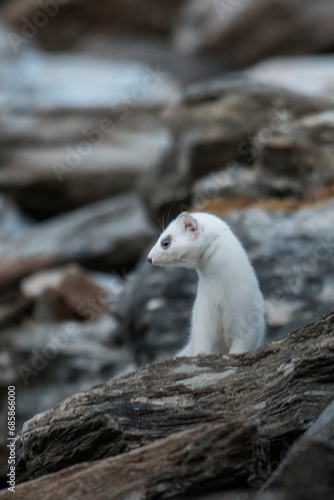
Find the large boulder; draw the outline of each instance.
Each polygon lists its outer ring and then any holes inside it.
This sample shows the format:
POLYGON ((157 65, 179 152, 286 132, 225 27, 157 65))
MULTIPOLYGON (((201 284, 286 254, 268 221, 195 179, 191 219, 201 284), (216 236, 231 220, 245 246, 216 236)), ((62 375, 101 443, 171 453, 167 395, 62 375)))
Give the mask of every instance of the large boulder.
MULTIPOLYGON (((16 442, 17 463, 16 472, 18 482, 30 480, 88 460, 93 461, 126 453, 178 432, 188 431, 206 423, 225 424, 230 427, 217 427, 216 441, 225 440, 226 432, 235 437, 225 449, 233 449, 242 433, 250 447, 257 439, 262 451, 262 470, 259 462, 257 470, 248 466, 248 480, 258 487, 269 475, 272 467, 277 466, 277 459, 289 449, 291 443, 309 428, 331 401, 334 388, 332 372, 333 361, 334 317, 332 313, 292 333, 284 339, 239 356, 200 356, 196 358, 180 358, 149 365, 130 375, 95 387, 89 391, 77 394, 48 411, 38 415, 25 424, 16 442), (253 427, 240 423, 238 432, 234 425, 240 418, 245 422, 257 422, 253 427), (249 440, 249 431, 254 437, 249 440)), ((176 480, 182 485, 181 491, 185 492, 201 480, 202 484, 210 484, 216 473, 221 479, 222 469, 214 466, 212 473, 187 482, 188 473, 183 476, 181 467, 175 469, 176 480)), ((241 476, 247 481, 244 467, 249 455, 237 452, 241 476)), ((217 442, 218 448, 208 446, 209 459, 220 455, 222 449, 217 442)), ((208 429, 204 427, 202 437, 210 443, 216 431, 204 437, 208 429)), ((157 446, 153 452, 157 462, 164 459, 157 446)), ((193 457, 197 457, 201 446, 197 439, 198 447, 193 457)), ((163 483, 163 474, 156 483, 163 483)), ((135 460, 142 461, 140 453, 135 460)), ((233 477, 234 465, 229 473, 233 477)), ((117 476, 118 465, 114 470, 117 476)))
POLYGON ((156 65, 152 67, 136 62, 128 62, 99 58, 90 55, 68 54, 47 54, 29 47, 21 47, 17 54, 8 37, 0 27, 0 44, 3 43, 3 50, 0 54, 1 101, 4 107, 0 120, 0 191, 7 193, 19 203, 23 210, 38 219, 53 216, 71 209, 125 192, 134 191, 140 178, 161 161, 172 146, 170 134, 157 115, 160 108, 167 103, 176 102, 180 91, 174 80, 156 65))
POLYGON ((19 280, 24 276, 45 268, 73 261, 86 263, 94 268, 108 271, 118 269, 135 264, 153 237, 154 230, 148 219, 145 208, 138 197, 132 193, 103 201, 54 218, 33 227, 14 240, 4 242, 0 249, 0 288, 7 286, 19 280))
POLYGON ((229 176, 229 168, 236 164, 249 169, 254 165, 267 141, 276 130, 284 129, 291 121, 300 119, 312 114, 320 113, 334 108, 334 103, 330 100, 307 96, 273 86, 262 84, 243 76, 239 78, 222 79, 191 85, 186 89, 184 98, 181 103, 167 107, 163 115, 174 139, 174 148, 142 178, 140 187, 152 210, 160 217, 175 209, 175 205, 189 202, 194 181, 215 171, 226 169, 229 176))
POLYGON ((179 50, 190 52, 218 52, 231 66, 245 66, 257 61, 274 55, 318 53, 322 51, 326 52, 334 47, 334 25, 333 20, 334 6, 331 0, 320 0, 316 2, 303 0, 249 0, 245 1, 237 0, 188 0, 181 11, 174 35, 176 45, 179 50))
POLYGON ((176 12, 185 0, 170 0, 166 2, 158 2, 151 0, 140 1, 136 0, 98 0, 92 4, 83 0, 58 0, 54 2, 49 2, 45 5, 37 0, 16 0, 5 3, 1 10, 1 18, 27 40, 34 38, 43 46, 50 49, 56 49, 68 47, 80 37, 84 36, 91 32, 103 31, 108 32, 130 32, 167 33, 171 31, 176 12))
POLYGON ((0 366, 1 374, 0 389, 1 407, 0 418, 1 424, 0 429, 1 435, 6 436, 7 409, 6 400, 8 386, 15 385, 17 394, 16 409, 16 428, 20 429, 25 421, 29 419, 38 412, 42 412, 54 406, 65 398, 83 390, 87 390, 94 384, 101 383, 111 378, 127 373, 136 367, 131 349, 125 345, 119 333, 119 326, 115 318, 105 315, 94 321, 78 322, 70 321, 54 323, 50 322, 39 325, 33 323, 1 331, 0 342, 1 351, 0 366))
POLYGON ((255 81, 271 85, 276 85, 290 90, 296 92, 312 96, 321 96, 334 99, 334 58, 332 54, 321 55, 317 54, 312 56, 276 57, 259 63, 246 70, 246 74, 255 81))

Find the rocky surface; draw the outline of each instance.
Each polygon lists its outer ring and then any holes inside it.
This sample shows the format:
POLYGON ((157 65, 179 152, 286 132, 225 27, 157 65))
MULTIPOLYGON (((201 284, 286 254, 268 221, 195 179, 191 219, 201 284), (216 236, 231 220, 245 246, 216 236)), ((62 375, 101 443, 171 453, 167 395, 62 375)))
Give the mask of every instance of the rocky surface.
MULTIPOLYGON (((156 164, 142 180, 142 192, 154 213, 161 217, 173 206, 177 214, 180 210, 176 205, 183 206, 190 203, 191 190, 195 180, 218 170, 226 170, 226 176, 243 167, 250 169, 257 161, 260 154, 275 132, 290 130, 289 123, 312 115, 333 109, 333 102, 321 98, 306 96, 275 87, 249 81, 243 77, 237 79, 231 78, 191 85, 187 90, 182 102, 165 110, 164 117, 172 132, 175 142, 175 146, 161 163, 156 164)), ((266 196, 266 190, 259 188, 257 195, 266 196)), ((256 182, 261 182, 263 177, 262 173, 256 178, 256 182)), ((275 185, 269 193, 275 196, 275 185)), ((277 177, 281 176, 278 170, 277 177)))
POLYGON ((167 32, 171 30, 177 10, 184 0, 171 0, 167 2, 157 2, 153 0, 138 1, 128 0, 113 0, 109 2, 98 0, 92 5, 82 0, 58 0, 56 6, 46 7, 41 6, 38 0, 28 0, 30 1, 15 0, 4 5, 1 13, 3 20, 24 36, 27 33, 37 38, 42 45, 50 49, 56 49, 68 47, 90 32, 112 31, 145 32, 167 32))
POLYGON ((257 446, 256 425, 241 420, 230 424, 206 425, 178 433, 167 439, 161 439, 150 445, 112 459, 98 461, 93 464, 87 463, 37 481, 29 483, 17 490, 17 494, 28 499, 45 499, 56 486, 57 493, 53 493, 54 498, 69 498, 73 492, 84 499, 90 498, 93 489, 97 498, 117 499, 122 498, 140 499, 145 498, 163 498, 210 490, 214 485, 222 488, 232 486, 237 483, 245 486, 250 475, 255 473, 257 462, 261 457, 257 446), (182 481, 178 478, 182 469, 182 481), (87 488, 87 483, 95 486, 87 488))
POLYGON ((156 65, 152 68, 140 62, 109 61, 89 55, 44 54, 36 50, 33 45, 23 46, 18 52, 14 50, 4 29, 0 29, 0 38, 4 48, 1 54, 0 77, 1 82, 0 101, 3 105, 3 111, 0 121, 0 142, 1 148, 0 191, 7 193, 19 203, 25 212, 39 219, 56 215, 74 208, 122 193, 135 190, 139 178, 163 158, 172 145, 168 130, 159 121, 157 114, 162 105, 178 100, 179 88, 174 79, 156 65))
MULTIPOLYGON (((76 395, 26 423, 17 441, 17 475, 19 481, 25 481, 84 461, 89 457, 90 461, 122 454, 125 461, 97 463, 97 470, 117 471, 130 461, 140 462, 150 457, 152 448, 133 454, 132 450, 169 436, 163 448, 180 444, 185 433, 175 440, 173 432, 190 432, 190 444, 192 440, 190 428, 194 428, 195 444, 180 451, 175 480, 172 471, 166 474, 165 455, 153 454, 161 458, 162 469, 151 483, 162 496, 172 493, 174 484, 179 486, 174 493, 192 491, 199 483, 219 489, 226 485, 221 467, 226 463, 233 484, 233 460, 239 460, 238 474, 242 474, 248 486, 261 484, 287 451, 293 441, 308 429, 333 399, 333 335, 334 317, 332 313, 294 332, 282 340, 240 356, 211 356, 192 359, 185 358, 149 365, 128 376, 96 387, 87 392, 76 395), (223 464, 210 466, 206 462, 207 458, 201 459, 201 432, 205 443, 217 441, 217 455, 231 451, 231 458, 217 460, 223 464), (239 454, 232 451, 242 433, 242 441, 247 444, 239 454), (191 472, 191 468, 182 467, 182 455, 188 464, 197 464, 197 472, 203 470, 203 474, 191 472), (232 441, 221 448, 227 433, 232 441), (248 441, 253 451, 248 455, 248 441), (168 485, 167 489, 162 488, 165 480, 168 485), (210 428, 201 426, 210 422, 210 428), (236 426, 241 417, 244 422, 236 426), (200 466, 204 459, 204 471, 200 466), (219 424, 215 429, 213 423, 219 424)), ((79 477, 82 471, 91 467, 87 464, 78 469, 79 477)), ((147 485, 147 467, 141 481, 147 485)), ((70 488, 71 480, 66 480, 65 488, 70 488)), ((38 485, 27 483, 28 490, 38 485)), ((107 480, 112 481, 109 471, 107 480)))
MULTIPOLYGON (((97 384, 115 376, 129 372, 136 367, 131 351, 127 347, 119 333, 119 325, 115 318, 104 315, 100 319, 82 322, 66 321, 55 323, 51 322, 36 326, 32 324, 9 329, 0 336, 1 355, 0 359, 1 381, 0 385, 1 397, 4 402, 8 385, 15 385, 18 394, 16 414, 16 423, 18 430, 31 414, 48 409, 63 399, 77 392, 89 389, 93 384, 97 384)), ((6 435, 6 418, 7 406, 2 403, 0 416, 1 424, 1 435, 6 435)))
POLYGON ((315 53, 332 50, 334 46, 333 23, 334 6, 330 0, 320 0, 315 5, 313 1, 295 0, 249 0, 244 2, 239 0, 226 1, 222 0, 188 0, 181 11, 179 21, 174 34, 175 42, 179 49, 186 52, 213 51, 219 52, 234 67, 244 66, 274 55, 288 55, 315 53))
POLYGON ((267 84, 276 85, 290 90, 296 92, 312 96, 325 96, 332 99, 334 98, 334 75, 333 56, 329 54, 325 55, 284 57, 278 57, 263 61, 258 64, 251 67, 245 73, 255 81, 267 84))
POLYGON ((99 268, 103 267, 112 270, 120 269, 124 266, 134 264, 151 240, 154 233, 144 208, 138 197, 134 194, 117 197, 82 208, 65 215, 47 221, 27 231, 14 241, 5 242, 0 249, 1 262, 0 267, 0 287, 5 287, 26 275, 41 269, 75 260, 99 268))
POLYGON ((309 429, 305 433, 292 447, 284 458, 277 469, 267 483, 265 489, 282 495, 283 494, 292 498, 299 499, 330 498, 333 493, 334 455, 334 402, 332 402, 309 429))
MULTIPOLYGON (((290 339, 242 357, 174 361, 170 359, 187 339, 192 304, 196 291, 196 274, 183 269, 154 268, 146 263, 147 251, 161 229, 182 210, 207 210, 226 219, 244 244, 259 276, 267 307, 268 343, 334 308, 333 237, 333 97, 332 46, 324 43, 333 39, 331 2, 274 1, 224 2, 184 1, 135 3, 99 0, 92 5, 84 0, 58 1, 17 0, 1 2, 0 15, 9 24, 0 27, 0 398, 0 485, 6 486, 4 467, 6 456, 5 402, 8 384, 17 386, 17 430, 37 413, 46 413, 30 421, 20 436, 20 477, 53 471, 71 464, 78 469, 64 469, 17 489, 18 498, 62 496, 99 497, 90 486, 100 480, 99 498, 135 496, 136 487, 149 498, 192 495, 208 498, 210 485, 222 499, 253 499, 292 443, 318 416, 333 395, 331 365, 332 341, 321 335, 311 343, 308 331, 332 333, 332 318, 300 331, 293 347, 290 339), (286 55, 228 75, 226 70, 274 54, 286 55), (163 361, 117 382, 107 381, 154 361, 163 361), (62 417, 70 412, 69 433, 62 417), (49 409, 71 395, 71 399, 54 410, 49 409), (241 455, 240 439, 250 444, 241 455), (257 367, 271 375, 258 376, 257 367), (89 392, 93 384, 108 383, 89 392), (81 463, 105 457, 100 463, 81 463), (215 428, 204 426, 217 420, 215 428)), ((325 445, 307 441, 306 452, 278 477, 275 489, 269 485, 260 500, 294 500, 305 482, 313 499, 322 494, 318 484, 330 488, 331 442, 327 435, 325 445), (313 489, 301 471, 318 470, 311 455, 320 463, 328 461, 313 489)))

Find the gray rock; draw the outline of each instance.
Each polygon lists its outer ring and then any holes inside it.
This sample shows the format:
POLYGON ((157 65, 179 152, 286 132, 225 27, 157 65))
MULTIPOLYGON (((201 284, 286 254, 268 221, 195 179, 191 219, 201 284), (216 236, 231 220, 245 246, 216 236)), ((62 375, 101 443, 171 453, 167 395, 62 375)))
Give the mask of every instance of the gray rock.
POLYGON ((47 27, 38 28, 38 13, 48 9, 43 9, 37 0, 33 0, 27 3, 23 0, 15 0, 9 4, 5 4, 1 10, 1 16, 4 22, 24 33, 27 24, 26 19, 31 23, 31 27, 27 29, 28 33, 34 32, 38 42, 45 47, 51 49, 67 48, 77 41, 79 37, 84 37, 89 33, 98 31, 103 32, 134 32, 165 33, 170 31, 177 10, 184 0, 171 0, 167 2, 157 2, 153 0, 140 1, 136 0, 114 0, 110 3, 103 0, 97 0, 93 6, 83 0, 72 2, 65 1, 58 4, 58 10, 56 15, 47 16, 47 27))
POLYGON ((334 46, 333 24, 334 4, 329 0, 320 0, 316 2, 308 2, 306 9, 304 0, 258 0, 246 1, 188 0, 181 12, 174 35, 175 43, 180 50, 190 53, 197 52, 217 52, 233 66, 246 66, 257 61, 275 55, 318 53, 322 51, 327 51, 334 46))
POLYGON ((332 160, 334 152, 332 144, 334 136, 334 112, 331 110, 320 113, 315 113, 301 119, 292 121, 280 129, 273 130, 271 134, 266 137, 258 154, 257 163, 259 167, 259 177, 263 176, 276 179, 279 177, 287 181, 291 179, 299 184, 305 199, 318 199, 332 193, 334 182, 334 168, 332 160))
POLYGON ((0 195, 0 245, 7 241, 15 237, 17 237, 30 227, 31 223, 20 211, 11 199, 3 195, 0 195))
MULTIPOLYGON (((25 212, 39 218, 50 217, 77 207, 129 191, 134 191, 141 177, 150 171, 155 164, 159 163, 171 146, 171 140, 168 133, 158 123, 152 124, 145 130, 128 131, 119 129, 114 132, 109 129, 105 135, 99 127, 83 130, 78 128, 70 133, 78 132, 69 145, 68 139, 56 146, 51 146, 51 142, 57 141, 57 137, 41 143, 36 141, 33 147, 19 146, 14 142, 8 151, 6 165, 0 171, 0 190, 5 191, 13 197, 25 212)), ((64 131, 54 130, 55 134, 62 136, 64 131)))
MULTIPOLYGON (((127 452, 171 435, 207 423, 221 423, 232 424, 240 419, 258 422, 258 436, 262 443, 264 471, 259 468, 253 479, 258 487, 270 473, 269 463, 290 447, 290 443, 308 429, 332 400, 334 387, 332 373, 329 367, 333 366, 333 327, 334 315, 332 313, 294 332, 286 338, 252 352, 237 356, 200 356, 196 358, 182 358, 149 365, 130 375, 98 386, 64 401, 53 409, 38 415, 26 423, 16 442, 17 461, 16 476, 18 482, 30 480, 87 460, 93 461, 127 452)), ((182 468, 176 470, 175 479, 186 488, 187 481, 182 479, 182 468)), ((161 457, 158 453, 155 457, 158 462, 161 457)), ((160 476, 159 484, 163 482, 160 476)))
POLYGON ((26 232, 14 241, 5 242, 0 249, 0 287, 12 283, 26 275, 48 267, 73 261, 87 263, 94 268, 104 270, 115 270, 135 263, 151 240, 154 233, 152 227, 147 218, 146 212, 138 197, 134 194, 129 194, 94 204, 88 206, 39 224, 26 232))
POLYGON ((5 404, 6 392, 8 385, 15 385, 18 396, 16 403, 16 427, 18 431, 24 422, 38 412, 42 412, 58 403, 65 398, 78 392, 89 389, 92 385, 100 383, 133 370, 135 366, 131 352, 124 344, 120 335, 118 322, 112 317, 104 316, 97 321, 52 323, 40 325, 32 324, 6 330, 1 333, 0 340, 1 352, 0 361, 2 405, 1 403, 1 434, 6 436, 5 415, 7 408, 5 404))
POLYGON ((291 121, 333 109, 334 105, 332 101, 306 96, 275 87, 256 83, 243 77, 236 79, 223 79, 191 85, 186 89, 185 98, 180 104, 166 108, 164 115, 165 122, 169 126, 176 146, 142 179, 141 190, 154 213, 160 218, 177 204, 189 204, 192 186, 194 181, 215 171, 226 169, 237 163, 248 168, 252 168, 266 144, 276 131, 288 126, 291 121))
POLYGON ((20 288, 25 297, 33 299, 35 303, 33 317, 38 322, 48 322, 71 319, 94 320, 105 314, 107 309, 108 304, 112 301, 112 295, 108 287, 101 287, 94 278, 93 274, 86 271, 80 266, 72 264, 63 268, 57 268, 53 270, 43 271, 29 276, 21 281, 20 288))
POLYGON ((25 212, 39 219, 49 217, 118 194, 135 190, 139 179, 164 157, 172 146, 170 134, 157 115, 163 105, 177 101, 179 94, 179 88, 174 79, 158 66, 153 68, 140 62, 110 60, 82 54, 46 54, 24 44, 17 53, 11 45, 9 34, 0 29, 0 43, 8 49, 0 54, 0 76, 1 82, 0 103, 4 106, 0 121, 0 191, 5 192, 15 199, 25 212))
POLYGON ((94 485, 94 495, 103 500, 130 499, 135 500, 161 498, 178 498, 201 492, 224 488, 238 484, 247 486, 247 480, 255 473, 257 462, 261 456, 260 448, 257 444, 256 425, 241 420, 228 424, 204 425, 197 428, 178 433, 170 437, 118 457, 102 460, 95 464, 86 463, 41 479, 18 486, 16 494, 27 499, 44 500, 52 490, 54 499, 69 498, 74 490, 81 499, 89 500, 93 497, 92 488, 87 488, 87 484, 94 485))
POLYGON ((316 421, 294 445, 289 451, 279 466, 265 486, 268 491, 278 495, 297 500, 309 500, 329 498, 333 495, 334 483, 333 484, 334 470, 334 402, 332 402, 320 416, 316 421))
POLYGON ((278 57, 260 63, 245 71, 246 74, 256 81, 271 85, 277 85, 285 88, 291 91, 311 96, 319 96, 334 99, 334 87, 333 83, 334 77, 334 62, 333 55, 324 55, 285 57, 278 57))

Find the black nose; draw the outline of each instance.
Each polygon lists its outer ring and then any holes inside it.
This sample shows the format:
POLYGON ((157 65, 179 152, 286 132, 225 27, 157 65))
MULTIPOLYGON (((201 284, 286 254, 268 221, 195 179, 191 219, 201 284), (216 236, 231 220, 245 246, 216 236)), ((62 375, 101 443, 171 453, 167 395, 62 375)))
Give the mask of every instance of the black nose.
POLYGON ((147 259, 150 264, 152 264, 152 258, 148 257, 148 259, 147 259))

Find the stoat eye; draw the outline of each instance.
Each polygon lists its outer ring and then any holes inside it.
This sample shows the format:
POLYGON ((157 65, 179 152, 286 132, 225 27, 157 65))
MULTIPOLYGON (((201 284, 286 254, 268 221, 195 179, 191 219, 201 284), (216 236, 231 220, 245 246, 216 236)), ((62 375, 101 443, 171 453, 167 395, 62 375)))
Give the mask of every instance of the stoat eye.
POLYGON ((171 243, 171 239, 172 238, 168 237, 161 240, 161 246, 163 249, 167 249, 170 245, 171 243))

